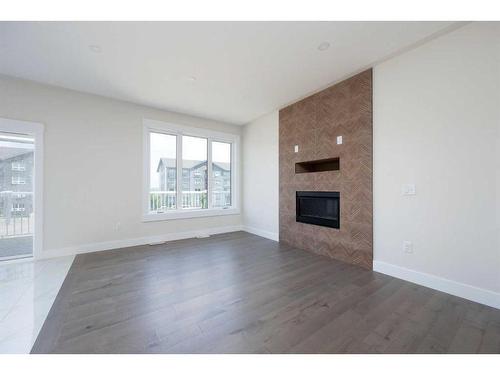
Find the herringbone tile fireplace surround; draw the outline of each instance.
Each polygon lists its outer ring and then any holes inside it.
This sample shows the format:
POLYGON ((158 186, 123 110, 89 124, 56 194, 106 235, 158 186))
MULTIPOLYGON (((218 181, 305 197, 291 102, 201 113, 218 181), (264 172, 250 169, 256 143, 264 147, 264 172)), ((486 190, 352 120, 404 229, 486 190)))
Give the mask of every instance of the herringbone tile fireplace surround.
POLYGON ((371 269, 373 257, 373 225, 372 212, 373 208, 372 185, 372 70, 370 69, 289 106, 281 110, 279 114, 280 226, 280 241, 294 245, 305 250, 371 269), (295 195, 297 191, 331 191, 340 192, 340 229, 331 228, 296 222, 295 195), (340 158, 340 170, 305 173, 295 173, 295 163, 332 158, 340 158), (337 136, 342 136, 342 144, 337 144, 337 136), (297 144, 298 152, 294 151, 297 144))

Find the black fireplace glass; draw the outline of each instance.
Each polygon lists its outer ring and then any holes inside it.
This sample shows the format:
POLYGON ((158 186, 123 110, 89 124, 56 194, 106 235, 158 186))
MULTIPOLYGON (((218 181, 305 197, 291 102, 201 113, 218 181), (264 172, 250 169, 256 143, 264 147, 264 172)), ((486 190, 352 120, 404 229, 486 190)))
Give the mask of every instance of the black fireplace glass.
POLYGON ((340 228, 340 192, 324 192, 296 191, 296 221, 299 222, 335 228, 340 228))

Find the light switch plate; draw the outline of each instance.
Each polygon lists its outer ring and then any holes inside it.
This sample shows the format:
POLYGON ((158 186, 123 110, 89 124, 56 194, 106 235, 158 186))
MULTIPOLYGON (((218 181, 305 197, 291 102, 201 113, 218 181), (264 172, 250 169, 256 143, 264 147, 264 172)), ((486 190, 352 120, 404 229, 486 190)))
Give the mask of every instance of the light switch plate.
POLYGON ((294 147, 294 152, 297 153, 298 153, 299 149, 299 147, 300 146, 296 145, 294 147))
POLYGON ((416 188, 415 184, 403 184, 401 188, 401 194, 406 196, 411 195, 416 195, 416 188))
POLYGON ((341 136, 337 136, 337 144, 339 145, 343 143, 343 137, 341 136))

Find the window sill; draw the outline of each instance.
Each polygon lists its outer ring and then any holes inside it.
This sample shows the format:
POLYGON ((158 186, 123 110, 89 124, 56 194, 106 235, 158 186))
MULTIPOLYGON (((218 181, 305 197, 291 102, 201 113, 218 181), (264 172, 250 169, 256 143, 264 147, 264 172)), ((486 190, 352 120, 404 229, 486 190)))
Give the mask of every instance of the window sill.
POLYGON ((240 214, 240 210, 237 208, 230 208, 226 209, 193 209, 177 210, 165 213, 153 214, 144 214, 142 222, 162 221, 169 220, 184 219, 202 217, 208 217, 230 215, 235 215, 240 214))

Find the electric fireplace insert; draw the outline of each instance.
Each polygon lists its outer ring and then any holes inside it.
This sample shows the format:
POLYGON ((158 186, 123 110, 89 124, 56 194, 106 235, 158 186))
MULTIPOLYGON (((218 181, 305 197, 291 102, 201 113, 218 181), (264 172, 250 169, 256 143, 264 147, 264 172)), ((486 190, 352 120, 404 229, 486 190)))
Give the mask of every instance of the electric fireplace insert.
POLYGON ((340 192, 322 192, 296 191, 296 221, 299 222, 340 229, 340 192))

